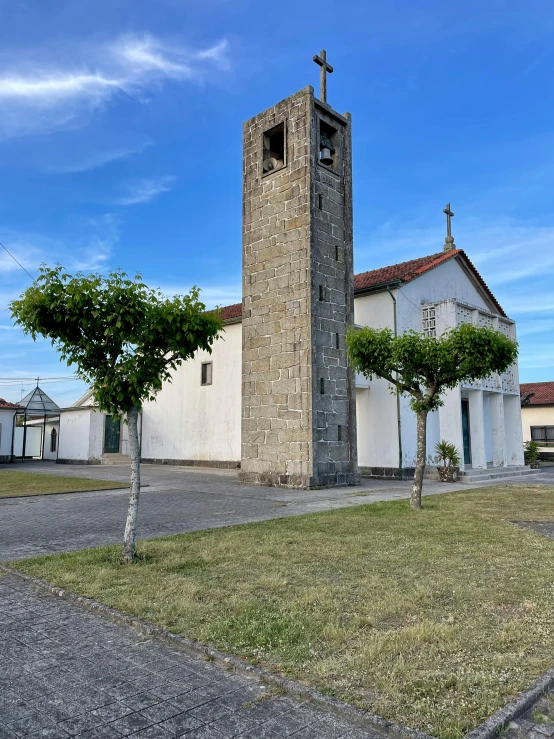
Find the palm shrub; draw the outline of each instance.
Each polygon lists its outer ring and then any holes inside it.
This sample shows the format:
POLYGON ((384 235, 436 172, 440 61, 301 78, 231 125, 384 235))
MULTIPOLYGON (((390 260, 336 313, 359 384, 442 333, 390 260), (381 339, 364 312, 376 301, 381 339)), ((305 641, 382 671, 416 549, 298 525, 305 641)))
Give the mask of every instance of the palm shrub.
POLYGON ((454 481, 458 478, 459 467, 461 462, 461 458, 457 448, 454 444, 445 440, 441 440, 435 444, 436 457, 438 462, 442 462, 442 467, 438 467, 439 472, 439 476, 442 481, 454 481))

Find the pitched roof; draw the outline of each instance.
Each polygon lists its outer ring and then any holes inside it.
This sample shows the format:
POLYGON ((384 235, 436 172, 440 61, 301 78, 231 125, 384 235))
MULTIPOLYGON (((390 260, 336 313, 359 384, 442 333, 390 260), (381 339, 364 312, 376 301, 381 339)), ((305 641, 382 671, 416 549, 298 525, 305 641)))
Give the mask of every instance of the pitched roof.
POLYGON ((354 276, 354 286, 355 292, 362 292, 393 283, 406 283, 418 277, 422 274, 453 258, 461 258, 469 269, 496 309, 502 316, 506 316, 504 311, 467 255, 463 250, 457 249, 448 252, 444 251, 413 260, 358 274, 354 276))
POLYGON ((548 382, 526 383, 520 383, 520 392, 522 400, 527 399, 523 405, 554 405, 554 381, 546 381, 548 382))
POLYGON ((23 406, 4 400, 6 399, 0 398, 0 409, 13 409, 17 410, 19 409, 23 409, 23 406))
MULTIPOLYGON (((500 315, 507 317, 504 311, 467 255, 463 250, 458 249, 447 252, 441 252, 401 263, 354 275, 354 292, 359 294, 395 283, 406 283, 418 277, 422 274, 455 257, 464 261, 466 266, 473 275, 500 315)), ((240 319, 242 315, 242 304, 238 303, 221 309, 221 316, 224 321, 240 319)))
POLYGON ((38 386, 21 400, 21 405, 26 409, 28 413, 37 413, 42 414, 55 413, 59 411, 59 406, 38 386))

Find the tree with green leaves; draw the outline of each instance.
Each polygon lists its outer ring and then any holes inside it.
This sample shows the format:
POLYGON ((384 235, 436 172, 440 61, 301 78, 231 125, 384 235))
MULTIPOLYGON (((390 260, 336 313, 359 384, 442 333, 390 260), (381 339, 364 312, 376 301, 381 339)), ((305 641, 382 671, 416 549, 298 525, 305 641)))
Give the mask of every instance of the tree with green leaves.
POLYGON ((387 380, 392 387, 392 391, 410 397, 410 406, 417 416, 417 445, 416 466, 411 498, 411 507, 421 508, 421 496, 426 456, 426 434, 428 413, 443 405, 442 394, 462 383, 483 379, 494 373, 502 373, 516 360, 518 351, 516 342, 509 339, 499 332, 487 327, 478 327, 471 324, 462 324, 435 339, 411 330, 396 337, 389 328, 380 330, 367 327, 360 329, 350 329, 347 335, 348 354, 352 368, 370 379, 374 376, 387 380))
POLYGON ((43 265, 34 284, 10 304, 12 319, 35 340, 39 335, 49 339, 69 365, 76 365, 76 375, 89 384, 100 410, 112 415, 126 418, 129 431, 129 452, 131 467, 130 498, 124 534, 123 561, 129 563, 134 560, 136 529, 140 489, 140 453, 138 431, 138 415, 145 401, 154 399, 164 381, 171 381, 173 371, 184 361, 193 357, 198 350, 211 351, 212 344, 222 329, 222 322, 217 312, 207 312, 205 306, 199 299, 199 290, 194 288, 186 295, 168 298, 159 291, 146 286, 138 274, 133 280, 120 270, 106 275, 96 274, 71 276, 60 266, 49 268, 43 265))

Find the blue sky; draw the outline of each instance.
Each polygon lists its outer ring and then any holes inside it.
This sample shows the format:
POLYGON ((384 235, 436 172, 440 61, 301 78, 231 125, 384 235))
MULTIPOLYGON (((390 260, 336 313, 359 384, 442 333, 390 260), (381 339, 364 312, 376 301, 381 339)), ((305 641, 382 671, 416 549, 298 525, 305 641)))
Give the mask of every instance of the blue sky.
MULTIPOLYGON (((39 264, 61 262, 69 271, 122 268, 169 292, 184 292, 197 283, 208 305, 240 302, 241 236, 241 122, 308 84, 318 85, 318 70, 311 57, 324 47, 335 70, 328 83, 328 100, 336 109, 353 115, 355 271, 359 272, 441 250, 444 238, 444 204, 450 200, 454 211, 453 230, 457 246, 466 250, 509 315, 518 321, 521 381, 554 380, 554 187, 554 146, 552 81, 554 6, 550 0, 456 1, 414 0, 267 3, 245 0, 0 0, 3 42, 0 51, 0 240, 34 276, 39 264)), ((0 396, 17 401, 32 385, 12 384, 5 378, 64 377, 72 374, 46 341, 34 343, 12 327, 6 307, 31 281, 5 252, 0 254, 0 396)), ((70 404, 81 393, 82 383, 68 380, 43 386, 61 406, 70 404)))

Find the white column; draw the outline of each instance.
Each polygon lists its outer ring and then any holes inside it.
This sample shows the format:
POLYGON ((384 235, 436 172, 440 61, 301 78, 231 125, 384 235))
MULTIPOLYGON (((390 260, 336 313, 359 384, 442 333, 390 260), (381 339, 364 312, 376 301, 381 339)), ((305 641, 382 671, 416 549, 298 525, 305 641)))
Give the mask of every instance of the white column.
POLYGON ((491 430, 493 454, 493 467, 502 467, 507 466, 506 439, 505 430, 504 408, 503 397, 502 393, 489 393, 490 410, 491 430))
POLYGON ((524 465, 523 442, 520 399, 518 395, 513 395, 505 394, 503 398, 504 408, 507 464, 517 466, 524 465))
POLYGON ((472 468, 481 468, 486 469, 487 465, 486 459, 485 440, 485 424, 483 404, 483 390, 468 390, 469 410, 469 419, 471 450, 472 468))
POLYGON ((458 387, 446 392, 443 396, 444 403, 439 409, 440 439, 454 444, 458 450, 461 460, 460 469, 464 469, 463 439, 461 409, 461 397, 460 388, 458 387))

